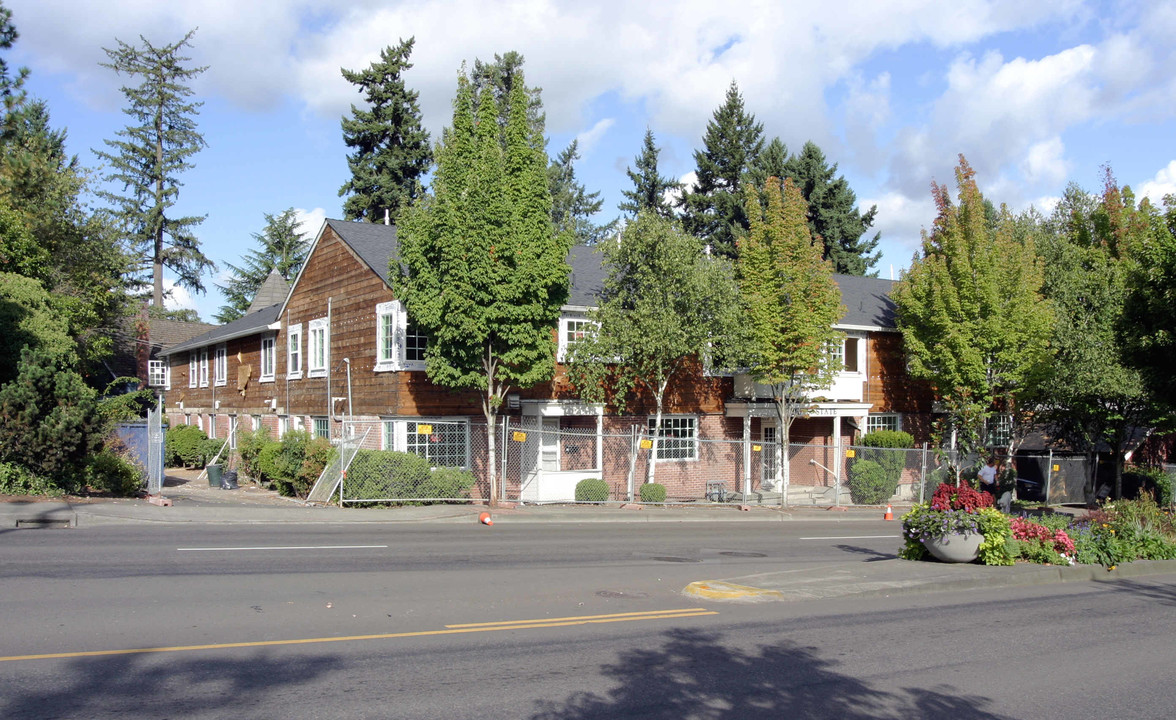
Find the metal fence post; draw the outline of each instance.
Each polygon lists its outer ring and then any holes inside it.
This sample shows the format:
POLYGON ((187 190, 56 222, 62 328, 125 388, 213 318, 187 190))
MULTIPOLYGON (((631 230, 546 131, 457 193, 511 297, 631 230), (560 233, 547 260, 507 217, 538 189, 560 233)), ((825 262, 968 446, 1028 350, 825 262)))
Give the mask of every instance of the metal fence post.
POLYGON ((1050 497, 1052 473, 1053 464, 1052 461, 1052 448, 1050 448, 1048 456, 1046 474, 1045 501, 1046 505, 1050 506, 1050 497))
POLYGON ((927 467, 928 442, 923 442, 922 453, 920 479, 920 485, 919 502, 921 503, 925 501, 925 491, 927 467))

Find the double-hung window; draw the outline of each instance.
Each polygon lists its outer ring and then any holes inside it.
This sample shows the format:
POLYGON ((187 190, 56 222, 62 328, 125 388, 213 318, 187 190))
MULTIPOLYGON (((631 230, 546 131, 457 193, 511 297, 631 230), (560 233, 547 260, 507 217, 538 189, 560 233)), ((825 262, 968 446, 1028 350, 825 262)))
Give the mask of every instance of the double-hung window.
POLYGON ((225 345, 221 344, 214 349, 214 382, 216 386, 224 386, 227 382, 227 349, 225 345))
POLYGON ((275 380, 275 338, 271 335, 261 337, 260 356, 260 362, 259 381, 264 382, 271 382, 275 380))
MULTIPOLYGON (((661 428, 656 433, 658 438, 657 447, 657 460, 696 460, 698 456, 698 433, 697 418, 692 416, 663 416, 661 428)), ((649 418, 649 433, 655 433, 656 418, 649 418)))
POLYGON ((148 384, 152 387, 167 387, 171 384, 168 381, 169 377, 168 368, 166 362, 162 360, 148 360, 148 384))
POLYGON ((424 370, 428 341, 428 337, 409 321, 406 311, 399 300, 378 304, 376 308, 377 332, 377 355, 374 370, 379 371, 424 370))
POLYGON ((287 377, 291 379, 298 379, 302 377, 302 324, 298 323, 289 326, 287 331, 288 341, 287 377))
POLYGON ((198 355, 197 351, 191 351, 189 354, 189 364, 188 387, 193 388, 197 387, 198 383, 198 355))
POLYGON ((209 355, 207 347, 200 350, 199 381, 200 387, 209 387, 209 355))
POLYGON ((426 459, 432 467, 468 467, 470 463, 469 456, 469 425, 467 420, 413 418, 412 420, 398 419, 385 420, 383 426, 383 449, 413 453, 426 459))
POLYGON ((329 328, 327 318, 318 318, 309 322, 308 331, 308 377, 326 377, 329 358, 329 328))
POLYGON ((597 329, 598 324, 579 315, 565 315, 560 318, 557 361, 566 362, 574 345, 583 340, 597 329))

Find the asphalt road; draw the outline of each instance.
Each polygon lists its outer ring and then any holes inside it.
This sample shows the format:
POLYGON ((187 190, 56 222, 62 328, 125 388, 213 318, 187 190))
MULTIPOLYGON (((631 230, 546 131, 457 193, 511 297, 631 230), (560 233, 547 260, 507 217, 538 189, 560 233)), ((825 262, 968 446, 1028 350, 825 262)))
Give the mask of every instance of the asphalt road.
POLYGON ((84 530, 29 530, 0 533, 0 718, 779 718, 1169 717, 1176 694, 1176 578, 894 598, 849 598, 818 603, 722 604, 681 596, 688 582, 854 558, 890 556, 898 545, 895 524, 867 523, 742 524, 327 527, 107 527, 84 530))

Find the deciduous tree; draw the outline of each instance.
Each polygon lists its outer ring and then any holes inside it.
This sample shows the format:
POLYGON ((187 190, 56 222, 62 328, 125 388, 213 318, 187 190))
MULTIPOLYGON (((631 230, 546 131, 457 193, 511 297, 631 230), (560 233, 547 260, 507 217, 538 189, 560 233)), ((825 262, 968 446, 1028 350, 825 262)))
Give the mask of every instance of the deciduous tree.
MULTIPOLYGON (((547 156, 529 120, 529 106, 522 73, 516 71, 510 93, 504 146, 497 131, 498 104, 493 93, 482 93, 475 110, 472 84, 464 72, 459 77, 452 124, 439 147, 432 191, 418 200, 404 216, 400 227, 400 259, 390 270, 396 294, 405 305, 409 318, 428 334, 427 373, 430 380, 445 387, 477 389, 481 393, 490 457, 495 457, 495 419, 506 395, 512 388, 527 387, 552 378, 556 343, 551 335, 567 297, 570 269, 566 262, 570 236, 554 234, 551 222, 551 201, 546 182, 547 156)), ((496 503, 498 492, 494 462, 487 467, 490 500, 496 503)))
POLYGON ((810 408, 815 393, 830 386, 841 363, 829 349, 844 336, 832 326, 844 315, 839 289, 833 278, 831 264, 821 258, 821 245, 812 239, 806 219, 806 206, 798 188, 787 178, 782 185, 771 178, 764 188, 758 190, 748 185, 745 189, 746 212, 751 224, 748 236, 739 242, 737 266, 744 319, 744 337, 741 348, 742 364, 757 381, 771 387, 780 435, 775 454, 782 504, 786 500, 790 479, 787 451, 792 423, 810 408), (760 204, 761 191, 766 197, 766 204, 760 204))
POLYGON ((646 210, 624 229, 618 241, 601 245, 607 273, 599 306, 589 317, 598 327, 571 347, 569 375, 583 397, 591 402, 608 402, 623 413, 636 394, 654 400, 656 429, 645 482, 653 482, 667 389, 671 383, 694 381, 712 345, 728 346, 737 329, 739 302, 732 266, 726 259, 704 255, 702 242, 651 210, 646 210))
POLYGON ((955 445, 969 455, 991 445, 985 431, 995 412, 1014 415, 1021 409, 1021 396, 1043 373, 1050 359, 1049 344, 1053 318, 1050 304, 1041 296, 1042 271, 1031 234, 1020 233, 1011 214, 1002 207, 994 224, 989 222, 986 204, 976 184, 973 171, 962 155, 956 173, 959 203, 953 203, 948 188, 933 183, 932 190, 939 213, 930 232, 924 231, 922 249, 892 293, 897 309, 897 322, 903 334, 911 375, 929 380, 948 413, 948 424, 940 427, 944 437, 954 431, 955 445))

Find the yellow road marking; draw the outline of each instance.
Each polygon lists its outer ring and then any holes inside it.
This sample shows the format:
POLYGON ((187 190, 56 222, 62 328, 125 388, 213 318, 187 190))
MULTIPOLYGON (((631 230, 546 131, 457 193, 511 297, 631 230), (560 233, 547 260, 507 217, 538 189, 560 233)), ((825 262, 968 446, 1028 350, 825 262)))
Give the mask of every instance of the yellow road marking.
POLYGON ((419 631, 337 637, 327 637, 147 648, 69 652, 0 657, 0 662, 52 659, 64 659, 158 653, 162 653, 311 644, 433 636, 512 630, 558 627, 644 620, 669 619, 713 615, 719 613, 699 608, 687 609, 576 617, 446 626, 444 630, 419 631))

